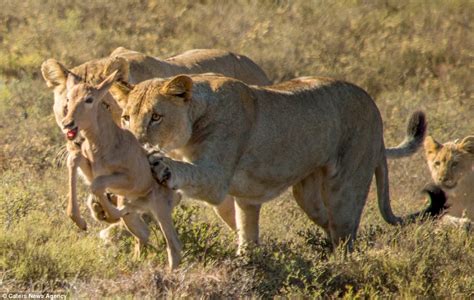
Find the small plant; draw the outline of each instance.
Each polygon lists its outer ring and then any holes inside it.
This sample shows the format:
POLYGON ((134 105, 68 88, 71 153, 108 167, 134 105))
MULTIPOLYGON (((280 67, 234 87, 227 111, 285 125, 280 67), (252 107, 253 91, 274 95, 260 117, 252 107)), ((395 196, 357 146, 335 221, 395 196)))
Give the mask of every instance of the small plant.
POLYGON ((221 228, 199 220, 200 209, 196 206, 180 205, 175 210, 173 217, 175 221, 178 233, 183 245, 183 260, 187 262, 200 262, 205 266, 211 263, 233 257, 235 250, 235 242, 222 233, 221 228))

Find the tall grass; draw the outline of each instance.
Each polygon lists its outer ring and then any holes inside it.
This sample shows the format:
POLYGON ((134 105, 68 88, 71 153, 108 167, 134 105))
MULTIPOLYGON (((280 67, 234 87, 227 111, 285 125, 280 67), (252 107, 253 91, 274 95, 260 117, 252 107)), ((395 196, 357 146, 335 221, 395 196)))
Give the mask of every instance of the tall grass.
MULTIPOLYGON (((472 80, 474 37, 471 21, 474 14, 474 2, 467 0, 437 1, 259 1, 237 0, 232 2, 212 1, 99 1, 5 0, 0 14, 0 291, 26 290, 61 291, 77 297, 118 296, 186 296, 210 298, 249 296, 267 298, 277 296, 338 297, 469 298, 474 296, 474 250, 472 233, 452 228, 441 228, 435 223, 416 224, 403 228, 391 227, 382 221, 371 189, 367 203, 355 252, 343 260, 343 255, 332 255, 320 231, 303 214, 293 201, 289 192, 264 206, 262 214, 262 245, 248 258, 235 257, 235 238, 206 207, 195 201, 176 209, 175 218, 184 247, 185 259, 180 269, 174 273, 167 272, 163 241, 159 230, 153 229, 152 247, 140 261, 131 260, 132 238, 124 237, 114 246, 104 246, 96 234, 105 226, 92 220, 83 206, 83 214, 91 225, 88 233, 79 232, 64 212, 66 197, 66 169, 57 165, 56 154, 64 143, 52 115, 52 95, 42 80, 39 69, 41 62, 52 57, 71 67, 91 59, 107 55, 119 45, 160 57, 166 57, 194 48, 222 48, 244 54, 255 60, 275 82, 306 75, 330 76, 354 82, 364 88, 375 98, 384 119, 386 144, 395 145, 404 135, 406 118, 411 111, 422 109, 427 113, 430 134, 443 141, 474 134, 474 105, 472 80)), ((419 189, 431 179, 420 152, 410 159, 390 161, 390 178, 393 207, 398 214, 413 212, 423 205, 419 189)), ((79 195, 85 199, 86 191, 82 188, 79 195)))

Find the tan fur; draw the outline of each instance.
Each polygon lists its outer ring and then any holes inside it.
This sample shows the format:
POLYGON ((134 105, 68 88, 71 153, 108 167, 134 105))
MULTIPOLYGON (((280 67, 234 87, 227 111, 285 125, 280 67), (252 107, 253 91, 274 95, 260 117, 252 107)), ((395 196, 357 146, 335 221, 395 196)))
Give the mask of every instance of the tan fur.
POLYGON ((428 165, 434 182, 440 186, 446 194, 448 207, 447 214, 451 216, 459 218, 464 217, 474 221, 474 136, 468 136, 460 141, 453 141, 442 144, 438 142, 431 137, 427 137, 424 143, 425 153, 428 165))
MULTIPOLYGON (((182 75, 171 79, 155 79, 142 82, 123 94, 127 103, 123 116, 128 120, 127 125, 140 141, 165 152, 177 152, 184 157, 185 162, 158 155, 150 156, 155 177, 172 188, 179 189, 188 195, 218 205, 227 193, 236 197, 237 226, 239 238, 239 252, 246 244, 258 242, 258 219, 261 205, 277 196, 292 185, 298 203, 311 219, 325 229, 335 245, 348 238, 350 247, 355 236, 372 177, 375 171, 377 182, 380 208, 383 216, 389 223, 396 224, 406 221, 393 215, 388 194, 388 175, 381 117, 375 104, 365 91, 351 84, 331 79, 306 77, 269 87, 249 86, 240 81, 220 76, 189 76, 182 75)), ((393 148, 394 153, 410 153, 405 149, 393 148)), ((424 135, 424 123, 421 129, 421 142, 424 135)))
MULTIPOLYGON (((171 216, 175 195, 168 189, 159 186, 152 176, 145 151, 130 132, 119 127, 115 124, 110 114, 101 104, 101 100, 106 93, 115 79, 116 71, 96 87, 77 81, 75 75, 69 74, 66 87, 68 100, 67 105, 67 113, 61 122, 65 132, 69 134, 78 130, 85 139, 81 146, 80 151, 71 153, 68 165, 70 178, 70 203, 77 203, 75 188, 76 183, 75 176, 77 167, 82 163, 83 171, 90 183, 91 193, 98 198, 107 215, 113 219, 122 218, 128 229, 136 236, 139 247, 147 242, 149 232, 137 213, 142 212, 151 213, 159 224, 166 240, 170 269, 176 268, 179 263, 181 247, 171 216), (115 207, 104 195, 106 191, 122 197, 123 201, 119 204, 119 208, 115 207)), ((77 216, 72 216, 75 220, 81 217, 76 209, 77 216)))
MULTIPOLYGON (((54 95, 54 103, 53 108, 56 121, 59 127, 64 114, 66 103, 66 80, 69 73, 75 74, 84 81, 90 84, 98 84, 114 71, 118 71, 118 81, 125 81, 131 83, 137 83, 155 77, 166 77, 183 73, 216 72, 242 80, 250 84, 267 85, 270 81, 263 70, 248 57, 230 52, 216 49, 205 49, 191 50, 179 55, 168 58, 164 60, 120 47, 112 52, 109 57, 92 60, 69 70, 60 63, 53 59, 46 60, 41 67, 41 71, 48 87, 52 88, 54 95)), ((233 214, 228 211, 233 205, 233 199, 229 197, 221 207, 216 207, 216 212, 230 228, 235 230, 235 223, 233 214)), ((102 100, 109 109, 116 123, 120 124, 122 109, 113 98, 111 94, 107 93, 102 100)), ((101 215, 100 207, 88 200, 89 207, 94 216, 101 215)), ((74 149, 80 142, 80 136, 75 143, 69 142, 67 148, 74 149)), ((120 83, 110 89, 120 94, 120 83)), ((68 215, 73 210, 77 210, 77 207, 68 207, 68 215)), ((83 230, 85 225, 81 222, 83 230)))
MULTIPOLYGON (((270 81, 263 70, 248 57, 223 50, 211 49, 203 49, 191 50, 177 56, 171 57, 164 60, 120 47, 113 51, 109 57, 92 60, 69 70, 60 63, 53 59, 46 60, 41 67, 42 74, 48 87, 52 88, 54 93, 54 109, 56 120, 59 124, 63 115, 63 111, 65 104, 65 86, 68 73, 73 73, 89 84, 98 84, 114 71, 118 71, 118 79, 132 83, 136 83, 155 77, 167 77, 179 74, 186 74, 212 72, 239 79, 250 84, 269 85, 270 81)), ((119 122, 122 110, 116 104, 109 94, 104 97, 104 101, 110 106, 115 120, 119 122)))

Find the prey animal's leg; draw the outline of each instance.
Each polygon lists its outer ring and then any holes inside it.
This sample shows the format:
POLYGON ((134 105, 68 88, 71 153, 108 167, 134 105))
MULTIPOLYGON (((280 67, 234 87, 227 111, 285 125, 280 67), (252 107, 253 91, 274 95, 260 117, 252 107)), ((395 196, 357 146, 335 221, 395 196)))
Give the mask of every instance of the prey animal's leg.
POLYGON ((122 217, 122 219, 126 227, 135 238, 136 239, 134 252, 133 257, 135 260, 140 258, 141 251, 148 242, 150 233, 148 227, 145 223, 141 218, 139 214, 134 212, 132 212, 122 217))
POLYGON ((70 152, 68 157, 67 164, 68 169, 69 173, 69 190, 67 210, 67 214, 76 224, 79 228, 83 230, 87 230, 87 225, 84 219, 81 217, 77 199, 77 192, 76 188, 77 182, 77 169, 80 163, 83 158, 79 152, 72 153, 70 152))
POLYGON ((107 188, 112 190, 117 189, 124 190, 131 189, 133 186, 132 181, 124 174, 115 174, 111 175, 106 175, 100 176, 94 179, 91 185, 91 191, 99 200, 100 205, 103 207, 109 219, 117 219, 121 218, 128 213, 128 209, 124 208, 119 209, 110 202, 104 194, 107 188))
POLYGON ((174 194, 171 190, 159 186, 155 184, 153 189, 149 196, 148 195, 149 208, 158 223, 166 241, 169 264, 170 269, 175 269, 179 264, 181 260, 181 253, 182 247, 178 237, 178 235, 174 226, 171 214, 173 208, 174 194))
MULTIPOLYGON (((100 200, 92 194, 90 194, 87 200, 87 206, 88 206, 91 213, 94 218, 99 221, 104 221, 112 224, 117 222, 121 219, 119 218, 113 218, 109 215, 106 213, 104 209, 100 203, 100 200)), ((121 207, 121 202, 122 197, 108 193, 106 193, 105 196, 109 202, 110 202, 115 206, 121 207)))

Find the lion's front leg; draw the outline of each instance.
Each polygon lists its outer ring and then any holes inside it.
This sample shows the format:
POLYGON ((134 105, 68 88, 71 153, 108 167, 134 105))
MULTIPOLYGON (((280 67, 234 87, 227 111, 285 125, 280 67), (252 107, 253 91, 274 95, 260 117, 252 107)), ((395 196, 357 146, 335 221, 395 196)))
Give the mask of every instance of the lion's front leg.
POLYGON ((238 249, 237 254, 241 255, 245 253, 248 248, 257 245, 259 241, 259 217, 261 205, 254 205, 245 203, 245 201, 237 198, 235 202, 236 219, 236 223, 238 238, 238 249))
POLYGON ((155 179, 161 184, 163 184, 174 190, 183 188, 183 178, 187 174, 179 174, 178 168, 177 168, 172 159, 159 155, 149 155, 149 161, 152 167, 152 172, 155 179))
POLYGON ((149 161, 151 165, 154 178, 160 183, 174 190, 178 189, 183 191, 187 196, 203 200, 214 205, 218 205, 223 201, 228 190, 231 175, 226 175, 222 169, 218 166, 208 163, 204 166, 197 164, 192 164, 180 161, 176 161, 170 158, 153 154, 149 156, 149 161))

